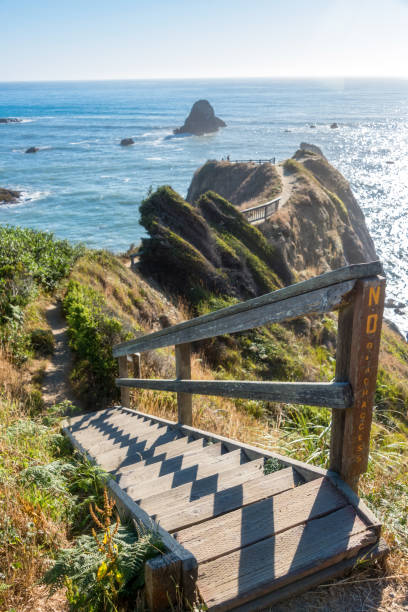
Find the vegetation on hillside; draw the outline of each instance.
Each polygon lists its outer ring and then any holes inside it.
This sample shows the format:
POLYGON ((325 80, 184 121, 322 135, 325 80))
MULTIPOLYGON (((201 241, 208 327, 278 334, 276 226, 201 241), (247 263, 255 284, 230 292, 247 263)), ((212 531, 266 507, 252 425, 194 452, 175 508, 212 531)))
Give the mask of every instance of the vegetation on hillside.
MULTIPOLYGON (((75 362, 72 375, 75 390, 94 408, 115 401, 116 363, 111 354, 112 343, 200 314, 273 289, 287 282, 285 266, 260 232, 248 225, 234 207, 212 192, 203 195, 195 210, 169 188, 161 188, 144 202, 142 215, 152 237, 145 241, 140 253, 142 271, 151 273, 161 285, 161 292, 136 272, 130 272, 121 259, 108 252, 75 248, 44 233, 2 227, 9 252, 0 254, 0 268, 3 272, 0 288, 0 330, 3 350, 0 358, 0 609, 27 610, 40 595, 37 583, 48 569, 46 581, 57 589, 53 597, 60 597, 54 609, 65 609, 60 587, 65 587, 72 610, 119 610, 126 606, 126 597, 140 586, 143 561, 161 548, 154 535, 130 532, 118 522, 103 493, 106 475, 74 455, 58 429, 64 405, 44 411, 39 390, 41 371, 53 346, 43 319, 44 302, 58 295, 63 300, 75 362), (90 501, 100 525, 93 519, 88 507, 90 501), (117 554, 104 547, 109 540, 117 554), (174 225, 179 212, 184 222, 174 225), (96 537, 90 534, 94 524, 96 537)), ((383 334, 369 468, 361 483, 362 494, 384 523, 386 539, 392 548, 391 565, 402 577, 408 558, 407 502, 408 496, 408 347, 396 333, 385 327, 383 334)), ((199 343, 193 357, 193 377, 197 379, 296 380, 331 380, 335 368, 336 316, 306 318, 283 325, 275 325, 199 343)), ((194 426, 289 454, 296 458, 327 467, 331 413, 327 409, 198 396, 194 400, 194 426)), ((174 394, 135 390, 131 400, 146 412, 175 419, 177 408, 174 394)), ((142 376, 170 378, 174 376, 174 356, 172 348, 142 354, 142 376)))

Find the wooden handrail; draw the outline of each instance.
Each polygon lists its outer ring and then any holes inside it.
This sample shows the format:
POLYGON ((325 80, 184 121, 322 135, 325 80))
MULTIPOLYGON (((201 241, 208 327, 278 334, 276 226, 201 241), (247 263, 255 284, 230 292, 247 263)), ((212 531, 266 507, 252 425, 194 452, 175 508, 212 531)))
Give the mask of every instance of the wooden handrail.
POLYGON ((280 201, 281 197, 279 195, 279 197, 259 205, 241 210, 240 212, 243 214, 256 210, 261 209, 267 206, 275 203, 280 201))
MULTIPOLYGON (((318 312, 326 312, 338 306, 341 301, 335 299, 331 306, 326 300, 329 296, 329 289, 336 285, 366 277, 379 275, 383 272, 381 262, 375 261, 370 263, 353 265, 329 272, 247 301, 239 303, 175 325, 133 340, 117 344, 113 349, 113 355, 116 357, 178 344, 186 341, 190 342, 226 333, 231 333, 265 324, 259 322, 259 308, 286 302, 275 316, 269 320, 276 322, 311 313, 316 304, 316 300, 307 300, 308 305, 312 302, 312 310, 301 300, 297 302, 296 314, 285 309, 290 306, 288 300, 306 295, 319 290, 324 290, 319 295, 322 301, 319 307, 327 309, 318 312), (238 329, 233 329, 237 320, 231 317, 239 314, 249 320, 249 326, 241 327, 242 323, 238 323, 238 329), (225 318, 226 324, 218 325, 225 318), (248 316, 248 310, 252 313, 248 316), (191 333, 186 332, 191 329, 191 333)), ((352 289, 354 282, 341 287, 337 299, 352 289)), ((266 323, 270 315, 266 314, 266 323)))
POLYGON ((119 377, 115 382, 121 387, 122 405, 129 406, 129 387, 177 392, 178 420, 183 425, 192 425, 192 394, 211 395, 320 406, 325 406, 333 409, 330 463, 330 469, 336 471, 356 492, 359 477, 367 468, 372 410, 377 372, 380 336, 385 293, 385 282, 381 261, 351 265, 278 290, 251 300, 239 303, 115 346, 112 353, 119 359, 119 377), (324 313, 340 308, 339 319, 335 383, 224 381, 191 381, 191 342, 229 333, 240 332, 274 322, 286 321, 303 315, 324 313), (129 359, 129 355, 172 345, 176 348, 176 380, 153 380, 140 378, 140 357, 129 359), (134 378, 128 378, 129 361, 133 361, 134 378))

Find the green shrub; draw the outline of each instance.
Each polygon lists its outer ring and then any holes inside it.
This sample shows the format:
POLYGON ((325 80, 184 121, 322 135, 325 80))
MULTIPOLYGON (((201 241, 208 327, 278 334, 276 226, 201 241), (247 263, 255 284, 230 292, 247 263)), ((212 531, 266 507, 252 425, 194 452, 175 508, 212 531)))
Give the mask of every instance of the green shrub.
POLYGON ((92 288, 71 280, 68 285, 66 295, 63 303, 69 330, 70 345, 76 355, 76 362, 72 374, 72 380, 78 391, 89 405, 105 405, 115 397, 117 397, 117 390, 115 386, 115 378, 118 374, 116 361, 112 354, 112 346, 125 338, 122 325, 118 320, 112 317, 108 311, 104 297, 92 288))

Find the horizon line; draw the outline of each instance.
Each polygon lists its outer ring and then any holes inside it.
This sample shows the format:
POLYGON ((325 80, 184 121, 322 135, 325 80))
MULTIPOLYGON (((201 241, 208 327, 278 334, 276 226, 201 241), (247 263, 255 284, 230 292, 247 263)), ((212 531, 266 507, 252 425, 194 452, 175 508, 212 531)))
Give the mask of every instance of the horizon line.
POLYGON ((404 81, 408 80, 408 76, 384 75, 379 75, 375 76, 365 75, 355 76, 357 75, 329 76, 304 75, 284 76, 278 76, 208 76, 192 77, 188 76, 184 77, 127 77, 123 78, 119 77, 107 78, 53 79, 40 79, 28 80, 24 79, 14 80, 0 80, 0 84, 7 83, 69 83, 92 82, 120 82, 127 81, 131 82, 154 81, 180 81, 241 80, 330 80, 334 81, 339 80, 400 80, 404 81))

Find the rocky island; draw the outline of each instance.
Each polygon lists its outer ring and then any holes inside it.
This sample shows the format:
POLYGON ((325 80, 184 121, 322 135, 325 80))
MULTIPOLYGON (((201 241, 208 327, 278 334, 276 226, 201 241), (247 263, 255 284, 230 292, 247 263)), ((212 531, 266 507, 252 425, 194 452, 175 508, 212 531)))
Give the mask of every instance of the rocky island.
POLYGON ((200 100, 195 102, 183 126, 174 130, 173 134, 181 134, 202 135, 215 132, 221 127, 226 127, 226 123, 221 119, 216 116, 213 108, 207 100, 200 100))

